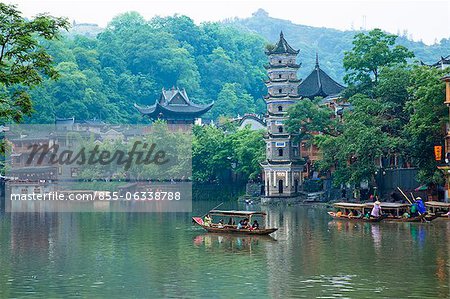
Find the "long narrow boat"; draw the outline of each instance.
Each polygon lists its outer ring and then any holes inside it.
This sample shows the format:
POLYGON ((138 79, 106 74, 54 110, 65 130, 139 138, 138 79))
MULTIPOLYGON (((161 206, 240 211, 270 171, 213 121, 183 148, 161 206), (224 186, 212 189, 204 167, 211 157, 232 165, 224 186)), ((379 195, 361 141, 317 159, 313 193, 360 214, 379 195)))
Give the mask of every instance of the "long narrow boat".
POLYGON ((427 201, 429 202, 425 202, 425 206, 429 208, 433 214, 442 219, 445 219, 450 220, 450 215, 446 214, 450 211, 450 203, 434 201, 427 201))
MULTIPOLYGON (((191 217, 195 223, 211 233, 229 233, 233 234, 256 235, 268 235, 278 230, 278 228, 270 228, 246 229, 242 228, 238 230, 237 225, 229 225, 227 224, 221 225, 217 223, 213 223, 210 225, 205 225, 203 219, 200 217, 191 217)), ((235 218, 248 218, 250 224, 252 217, 258 216, 263 218, 264 223, 266 223, 266 219, 267 213, 260 211, 231 211, 213 210, 208 213, 212 216, 230 217, 233 223, 235 218)))
POLYGON ((369 222, 378 222, 382 221, 385 217, 384 216, 378 217, 364 217, 365 213, 365 209, 367 209, 366 204, 356 203, 338 202, 340 203, 334 203, 333 206, 336 210, 340 210, 341 214, 335 212, 329 211, 328 213, 333 219, 338 220, 354 221, 369 222), (351 211, 355 211, 357 215, 348 216, 351 211))
MULTIPOLYGON (((437 218, 437 216, 433 214, 424 214, 413 217, 403 217, 404 213, 409 211, 411 205, 400 203, 389 203, 385 202, 380 205, 383 214, 386 215, 386 221, 393 222, 429 222, 437 218)), ((367 203, 366 205, 367 209, 372 209, 374 205, 373 203, 367 203)))

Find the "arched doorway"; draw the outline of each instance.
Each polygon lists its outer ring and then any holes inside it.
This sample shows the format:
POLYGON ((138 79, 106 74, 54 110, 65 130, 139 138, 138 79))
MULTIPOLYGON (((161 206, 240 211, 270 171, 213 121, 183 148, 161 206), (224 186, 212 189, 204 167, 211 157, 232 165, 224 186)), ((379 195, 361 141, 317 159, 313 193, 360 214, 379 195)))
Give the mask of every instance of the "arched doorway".
POLYGON ((283 192, 283 180, 279 180, 278 183, 278 193, 282 194, 283 192))
POLYGON ((298 179, 295 179, 294 181, 295 193, 298 193, 298 182, 299 184, 298 179))

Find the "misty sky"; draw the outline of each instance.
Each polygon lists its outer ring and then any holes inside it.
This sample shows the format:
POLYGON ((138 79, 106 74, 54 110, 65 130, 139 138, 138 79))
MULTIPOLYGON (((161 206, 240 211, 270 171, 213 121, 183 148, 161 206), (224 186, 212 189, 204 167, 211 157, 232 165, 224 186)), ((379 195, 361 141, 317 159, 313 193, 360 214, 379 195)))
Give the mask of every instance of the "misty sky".
POLYGON ((292 0, 284 1, 230 0, 226 1, 206 0, 195 1, 181 0, 176 1, 136 0, 121 1, 113 0, 55 0, 51 1, 23 0, 6 0, 7 3, 17 4, 20 10, 29 17, 42 12, 47 12, 56 16, 65 16, 78 22, 96 23, 104 27, 112 17, 120 13, 133 10, 137 11, 147 19, 155 15, 165 16, 177 13, 189 16, 197 23, 204 21, 216 21, 228 18, 237 17, 243 18, 248 17, 259 8, 263 8, 273 17, 286 19, 295 23, 321 27, 329 27, 343 30, 358 29, 364 26, 368 29, 377 27, 393 33, 402 33, 407 30, 409 36, 416 40, 423 40, 426 44, 431 44, 441 39, 450 37, 450 0, 444 1, 388 1, 384 0, 374 1, 314 1, 292 0))

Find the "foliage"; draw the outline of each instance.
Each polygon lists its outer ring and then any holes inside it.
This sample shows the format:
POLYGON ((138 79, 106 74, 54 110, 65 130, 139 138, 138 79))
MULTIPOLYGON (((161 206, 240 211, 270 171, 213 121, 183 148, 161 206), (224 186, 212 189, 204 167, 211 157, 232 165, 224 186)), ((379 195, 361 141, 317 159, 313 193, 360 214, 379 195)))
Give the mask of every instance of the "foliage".
POLYGON ((359 85, 360 89, 369 89, 378 83, 380 73, 383 67, 388 67, 397 64, 405 64, 408 58, 414 57, 413 53, 403 46, 396 44, 397 36, 385 33, 380 29, 374 29, 367 33, 360 33, 356 34, 353 40, 353 47, 351 51, 346 51, 344 55, 343 65, 347 73, 344 77, 344 81, 350 85, 359 85))
POLYGON ((15 5, 8 5, 0 2, 0 122, 4 123, 12 121, 19 122, 27 115, 31 115, 32 111, 32 103, 28 89, 41 83, 45 77, 52 79, 57 78, 57 72, 52 64, 52 57, 39 41, 39 39, 52 40, 58 37, 60 29, 68 29, 68 21, 64 18, 57 18, 43 14, 37 16, 31 20, 25 19, 17 9, 15 5))
POLYGON ((147 21, 135 11, 116 16, 96 38, 89 38, 77 35, 72 37, 68 36, 62 41, 47 43, 48 50, 55 58, 61 77, 57 82, 48 81, 31 93, 39 110, 27 121, 37 123, 48 123, 53 121, 55 117, 73 117, 80 120, 97 118, 112 123, 138 123, 144 120, 132 104, 151 105, 160 95, 161 89, 176 86, 185 88, 191 100, 197 103, 218 102, 205 117, 216 118, 220 115, 234 116, 250 112, 262 113, 265 109, 263 100, 265 71, 262 65, 267 61, 264 52, 264 40, 255 34, 243 33, 233 28, 215 23, 205 23, 197 26, 187 16, 157 17, 147 21))
POLYGON ((433 68, 407 65, 406 61, 409 51, 395 45, 395 36, 389 36, 376 29, 367 35, 362 34, 355 37, 353 53, 347 54, 344 64, 351 70, 350 75, 352 85, 346 90, 346 94, 351 95, 348 101, 353 109, 345 111, 342 123, 335 125, 327 116, 326 109, 309 100, 303 100, 292 107, 289 113, 288 129, 292 132, 300 132, 301 139, 311 139, 323 151, 323 159, 317 163, 322 172, 333 170, 334 183, 338 185, 344 183, 358 184, 362 181, 371 181, 379 167, 390 167, 379 163, 382 159, 395 155, 400 163, 417 166, 419 170, 418 180, 423 183, 442 183, 442 175, 437 169, 433 154, 433 146, 443 143, 443 129, 447 113, 446 107, 442 103, 444 96, 444 88, 440 78, 444 75, 443 71, 433 68), (384 54, 378 57, 378 52, 384 54), (320 134, 310 134, 315 132, 320 134))
MULTIPOLYGON (((292 23, 292 21, 270 17, 267 12, 260 10, 250 17, 241 19, 237 18, 227 20, 225 24, 250 32, 256 32, 268 41, 272 43, 278 40, 280 31, 282 29, 285 37, 294 48, 301 50, 298 59, 302 66, 299 71, 299 77, 304 78, 312 71, 315 61, 315 54, 318 53, 321 67, 333 78, 341 82, 346 72, 342 63, 344 57, 344 53, 352 48, 352 41, 356 33, 368 33, 360 28, 342 31, 334 29, 321 27, 316 27, 292 23)), ((396 43, 405 47, 414 53, 417 58, 427 63, 435 63, 440 57, 449 55, 450 43, 450 38, 443 39, 432 45, 427 45, 420 41, 413 41, 410 34, 405 31, 398 34, 396 43)))
POLYGON ((228 179, 227 177, 232 171, 240 174, 243 180, 254 179, 260 174, 260 167, 259 163, 263 161, 265 153, 265 145, 262 131, 253 131, 249 128, 238 129, 227 126, 227 130, 211 126, 195 126, 193 130, 192 157, 193 176, 195 181, 202 182, 215 182, 228 179))
POLYGON ((423 183, 443 183, 443 174, 437 168, 437 164, 434 158, 434 154, 433 150, 435 145, 443 145, 445 130, 443 130, 448 119, 448 109, 443 103, 445 96, 445 92, 444 83, 439 79, 444 76, 445 72, 441 70, 422 66, 414 68, 411 74, 410 84, 408 90, 410 98, 406 105, 406 111, 411 115, 409 123, 405 127, 405 133, 408 137, 408 146, 415 163, 419 168, 418 180, 423 183))
POLYGON ((336 135, 339 130, 340 124, 332 117, 333 111, 327 107, 319 105, 320 98, 312 100, 305 98, 291 106, 288 111, 288 118, 286 122, 287 129, 290 133, 294 134, 297 141, 310 139, 319 132, 331 135, 336 135))

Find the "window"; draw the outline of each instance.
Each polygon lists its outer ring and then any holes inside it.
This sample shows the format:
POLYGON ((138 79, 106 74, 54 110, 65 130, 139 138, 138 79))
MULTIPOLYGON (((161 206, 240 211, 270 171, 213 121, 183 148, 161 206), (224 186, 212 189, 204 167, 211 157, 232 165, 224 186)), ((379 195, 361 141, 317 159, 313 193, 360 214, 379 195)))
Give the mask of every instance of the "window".
POLYGON ((282 89, 279 89, 279 93, 282 93, 282 89))
POLYGON ((276 142, 275 145, 277 147, 285 147, 286 146, 285 142, 276 142))
POLYGON ((278 106, 278 110, 279 112, 283 111, 283 107, 282 106, 278 106))
POLYGON ((278 156, 283 156, 283 149, 281 148, 279 149, 278 150, 278 156))
POLYGON ((278 78, 282 78, 282 75, 280 74, 279 73, 278 78))
POLYGON ((282 62, 282 60, 280 60, 277 62, 281 64, 282 62))
POLYGON ((276 120, 275 123, 277 125, 281 125, 284 123, 280 120, 276 120))
POLYGON ((278 132, 281 133, 283 132, 283 127, 281 126, 278 127, 278 132))

